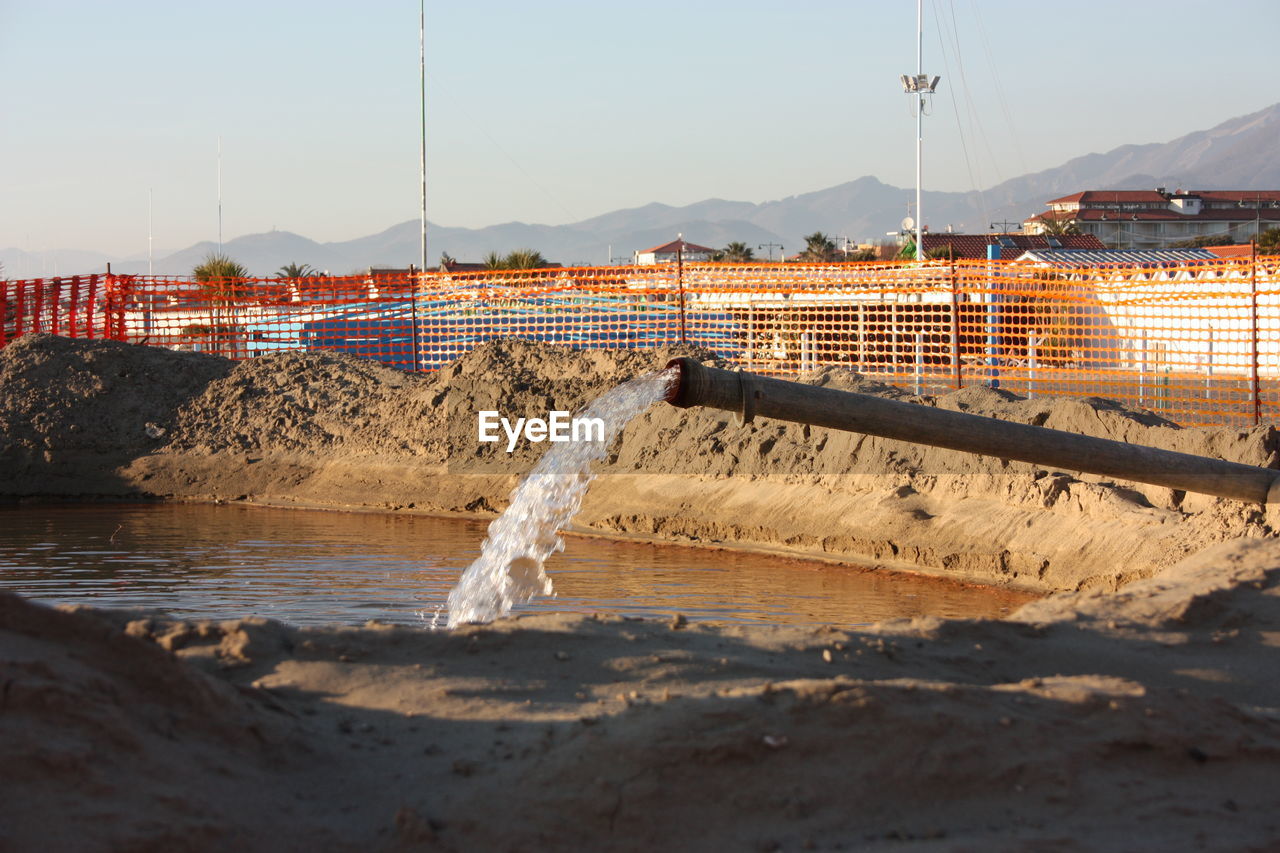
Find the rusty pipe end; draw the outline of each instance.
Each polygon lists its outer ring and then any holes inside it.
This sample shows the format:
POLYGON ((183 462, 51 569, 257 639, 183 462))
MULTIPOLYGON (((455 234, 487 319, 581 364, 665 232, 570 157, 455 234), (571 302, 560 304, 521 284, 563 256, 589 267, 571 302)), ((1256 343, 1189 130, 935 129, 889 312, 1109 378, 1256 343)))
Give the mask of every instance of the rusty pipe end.
POLYGON ((680 357, 671 360, 666 367, 678 370, 678 376, 664 399, 672 405, 682 408, 698 406, 731 412, 737 415, 739 423, 751 422, 755 407, 751 398, 758 379, 751 374, 706 366, 692 358, 680 357))
POLYGON ((676 407, 686 408, 696 405, 696 401, 690 400, 688 392, 689 378, 703 367, 699 363, 689 357, 679 357, 671 359, 664 368, 668 370, 675 369, 678 374, 663 399, 668 403, 676 407))

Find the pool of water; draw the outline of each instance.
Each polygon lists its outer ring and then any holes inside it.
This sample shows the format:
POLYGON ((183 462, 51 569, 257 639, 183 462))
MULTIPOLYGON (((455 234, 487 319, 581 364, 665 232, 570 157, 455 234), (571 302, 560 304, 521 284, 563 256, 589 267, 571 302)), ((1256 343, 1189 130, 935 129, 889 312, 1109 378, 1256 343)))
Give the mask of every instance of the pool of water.
MULTIPOLYGON (((401 623, 429 624, 460 574, 478 554, 487 525, 482 522, 394 514, 352 513, 188 504, 0 507, 0 587, 47 603, 152 609, 188 619, 227 619, 257 614, 297 625, 358 624, 373 619, 401 623)), ((516 608, 516 612, 541 611, 611 612, 632 616, 662 617, 681 612, 691 619, 766 623, 855 625, 904 616, 1000 617, 1031 598, 1027 595, 897 573, 879 572, 742 552, 614 542, 595 538, 567 537, 565 550, 546 562, 558 594, 516 608)))

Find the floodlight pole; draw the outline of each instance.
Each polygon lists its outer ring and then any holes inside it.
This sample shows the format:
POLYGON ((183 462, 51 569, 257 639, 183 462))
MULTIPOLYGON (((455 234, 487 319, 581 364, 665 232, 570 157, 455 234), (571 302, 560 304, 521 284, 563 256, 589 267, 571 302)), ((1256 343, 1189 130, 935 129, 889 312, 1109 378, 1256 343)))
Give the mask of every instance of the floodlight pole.
POLYGON ((930 79, 923 71, 923 0, 917 0, 917 71, 914 76, 902 75, 900 79, 906 92, 917 100, 915 106, 917 124, 916 145, 916 220, 915 224, 916 256, 917 261, 923 261, 925 257, 923 241, 922 190, 922 150, 923 112, 925 104, 925 96, 933 94, 940 79, 936 76, 930 79))
MULTIPOLYGON (((916 152, 916 260, 921 263, 925 258, 922 234, 923 225, 922 204, 922 123, 924 103, 924 94, 918 94, 916 111, 917 125, 916 152)), ((917 0, 917 82, 923 75, 922 59, 923 41, 922 0, 917 0)))

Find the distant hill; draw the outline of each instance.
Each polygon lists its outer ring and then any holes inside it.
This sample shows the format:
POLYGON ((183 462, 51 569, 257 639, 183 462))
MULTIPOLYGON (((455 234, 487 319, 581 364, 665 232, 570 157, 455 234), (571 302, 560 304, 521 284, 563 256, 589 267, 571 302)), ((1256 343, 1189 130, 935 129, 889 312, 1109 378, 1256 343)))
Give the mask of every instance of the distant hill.
MULTIPOLYGON (((897 227, 915 190, 886 185, 874 177, 864 177, 831 188, 759 204, 712 199, 682 207, 654 204, 609 213, 561 227, 510 222, 479 229, 429 227, 429 264, 435 264, 443 251, 463 261, 479 261, 489 252, 531 247, 558 263, 600 265, 683 234, 690 242, 719 247, 736 240, 752 246, 781 242, 789 254, 803 247, 803 236, 816 230, 857 239, 877 239, 897 227)), ((1161 186, 1195 189, 1280 189, 1280 108, 1279 104, 1167 142, 1122 146, 1104 154, 1087 154, 1050 169, 1012 179, 979 193, 924 192, 925 222, 935 231, 963 223, 965 231, 984 233, 991 221, 1020 221, 1044 209, 1047 200, 1084 189, 1150 189, 1161 186)), ((374 266, 405 267, 419 259, 420 224, 413 219, 376 234, 347 241, 319 243, 294 233, 277 231, 240 237, 223 244, 226 252, 258 275, 269 275, 286 263, 299 262, 340 275, 374 266)), ((57 252, 58 274, 103 270, 109 260, 119 272, 146 272, 146 259, 113 259, 95 252, 57 252)), ((50 257, 5 248, 0 256, 9 277, 30 277, 54 274, 50 257)), ((155 261, 160 274, 187 274, 215 245, 204 241, 155 261)))

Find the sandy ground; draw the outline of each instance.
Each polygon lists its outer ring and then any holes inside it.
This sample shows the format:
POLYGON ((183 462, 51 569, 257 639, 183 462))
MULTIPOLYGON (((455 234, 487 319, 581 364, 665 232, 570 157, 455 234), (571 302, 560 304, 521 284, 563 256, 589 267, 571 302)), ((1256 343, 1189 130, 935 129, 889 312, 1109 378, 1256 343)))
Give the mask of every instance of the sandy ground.
MULTIPOLYGON (((573 616, 533 616, 439 634, 406 627, 300 630, 258 620, 192 625, 142 613, 50 610, 0 595, 0 850, 414 849, 471 850, 1267 850, 1280 848, 1280 657, 1280 545, 1262 508, 835 433, 762 423, 741 429, 714 414, 657 407, 631 425, 577 522, 600 532, 759 546, 916 568, 1057 592, 1000 622, 920 620, 883 623, 863 631, 746 628, 573 616)), ((516 342, 484 347, 436 377, 413 377, 325 353, 286 354, 237 365, 196 355, 34 336, 0 350, 0 494, 15 498, 139 495, 481 513, 497 510, 531 452, 509 460, 473 442, 468 421, 477 407, 531 414, 575 405, 670 354, 576 353, 516 342)), ((978 388, 920 402, 1275 466, 1275 430, 1186 430, 1098 401, 1023 401, 978 388)), ((825 371, 806 380, 895 395, 845 371, 825 371)))

